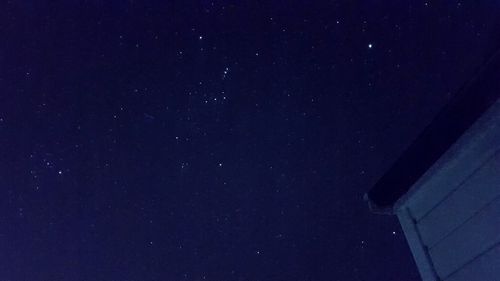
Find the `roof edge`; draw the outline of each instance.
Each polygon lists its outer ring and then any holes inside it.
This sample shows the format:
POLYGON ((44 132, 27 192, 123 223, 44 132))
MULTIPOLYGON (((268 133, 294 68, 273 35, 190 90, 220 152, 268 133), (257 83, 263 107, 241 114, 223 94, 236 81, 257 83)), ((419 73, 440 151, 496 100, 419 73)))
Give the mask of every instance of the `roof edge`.
POLYGON ((386 214, 394 214, 394 205, 427 171, 479 118, 485 112, 493 105, 500 95, 500 48, 494 53, 458 91, 418 136, 394 163, 391 167, 364 196, 372 212, 386 214))

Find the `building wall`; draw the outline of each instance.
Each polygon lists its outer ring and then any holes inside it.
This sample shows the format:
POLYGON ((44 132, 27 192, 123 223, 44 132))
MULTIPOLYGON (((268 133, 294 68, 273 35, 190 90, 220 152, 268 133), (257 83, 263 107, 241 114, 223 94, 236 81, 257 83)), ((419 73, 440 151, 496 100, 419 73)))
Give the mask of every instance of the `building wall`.
POLYGON ((404 230, 423 279, 424 280, 448 280, 453 281, 464 280, 500 280, 500 101, 497 101, 445 154, 429 170, 396 205, 396 212, 404 230))

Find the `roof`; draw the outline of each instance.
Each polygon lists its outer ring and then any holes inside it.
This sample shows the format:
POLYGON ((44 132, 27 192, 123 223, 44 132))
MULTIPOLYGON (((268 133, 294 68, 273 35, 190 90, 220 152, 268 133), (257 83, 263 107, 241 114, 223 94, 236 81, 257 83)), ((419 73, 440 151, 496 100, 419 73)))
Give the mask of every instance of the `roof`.
POLYGON ((500 96, 500 51, 497 51, 459 91, 450 101, 436 116, 433 120, 420 134, 416 139, 403 153, 392 166, 378 181, 370 191, 365 195, 373 211, 392 211, 392 207, 400 197, 404 195, 417 181, 451 146, 500 96))

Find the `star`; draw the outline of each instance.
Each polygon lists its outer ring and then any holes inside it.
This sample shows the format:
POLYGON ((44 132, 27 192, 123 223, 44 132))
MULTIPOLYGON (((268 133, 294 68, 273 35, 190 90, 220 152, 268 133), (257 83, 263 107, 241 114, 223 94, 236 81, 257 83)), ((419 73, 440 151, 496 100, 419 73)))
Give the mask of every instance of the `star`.
POLYGON ((374 46, 370 43, 368 45, 369 50, 370 49, 374 46))

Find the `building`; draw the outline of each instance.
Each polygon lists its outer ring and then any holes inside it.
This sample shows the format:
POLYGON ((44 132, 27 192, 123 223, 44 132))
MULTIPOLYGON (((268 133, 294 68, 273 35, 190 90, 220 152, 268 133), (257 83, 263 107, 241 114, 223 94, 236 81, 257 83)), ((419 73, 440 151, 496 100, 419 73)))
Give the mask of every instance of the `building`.
POLYGON ((500 53, 496 53, 460 91, 452 99, 431 123, 407 149, 389 170, 365 196, 373 212, 396 214, 402 227, 423 281, 437 280, 454 281, 500 281, 500 70, 500 53))

